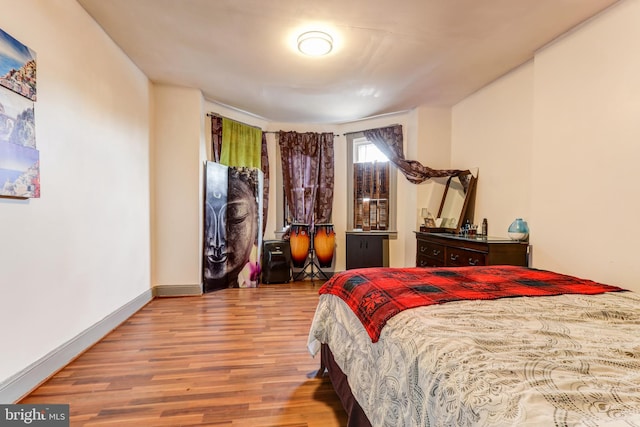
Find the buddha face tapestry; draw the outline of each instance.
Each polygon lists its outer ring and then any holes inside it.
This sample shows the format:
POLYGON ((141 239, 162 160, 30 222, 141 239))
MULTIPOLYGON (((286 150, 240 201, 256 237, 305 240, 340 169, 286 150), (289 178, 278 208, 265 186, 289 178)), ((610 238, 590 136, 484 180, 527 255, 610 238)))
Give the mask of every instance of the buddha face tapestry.
POLYGON ((231 287, 257 287, 260 275, 260 254, 262 242, 261 230, 262 216, 262 173, 259 169, 229 167, 218 163, 207 162, 206 167, 204 225, 203 274, 204 282, 204 292, 231 287))

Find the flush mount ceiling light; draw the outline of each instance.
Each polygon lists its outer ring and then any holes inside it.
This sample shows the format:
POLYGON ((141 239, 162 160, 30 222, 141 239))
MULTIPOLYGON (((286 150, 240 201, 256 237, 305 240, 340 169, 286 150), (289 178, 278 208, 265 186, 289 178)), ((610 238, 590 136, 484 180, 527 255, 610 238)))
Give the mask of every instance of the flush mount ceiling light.
POLYGON ((333 49, 333 39, 329 34, 319 31, 310 31, 302 34, 297 38, 299 52, 311 56, 322 56, 328 54, 333 49))

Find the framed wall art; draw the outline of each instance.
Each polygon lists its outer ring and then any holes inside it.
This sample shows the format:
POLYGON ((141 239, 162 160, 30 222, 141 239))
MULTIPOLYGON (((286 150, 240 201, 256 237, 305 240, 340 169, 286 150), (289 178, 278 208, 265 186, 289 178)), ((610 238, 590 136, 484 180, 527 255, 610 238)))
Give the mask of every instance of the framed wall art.
POLYGON ((40 198, 40 182, 39 153, 36 147, 35 119, 36 81, 36 56, 34 52, 5 32, 0 29, 0 197, 29 198, 40 198))
POLYGON ((36 53, 28 47, 21 43, 10 35, 0 29, 0 85, 5 87, 33 101, 36 101, 36 53))

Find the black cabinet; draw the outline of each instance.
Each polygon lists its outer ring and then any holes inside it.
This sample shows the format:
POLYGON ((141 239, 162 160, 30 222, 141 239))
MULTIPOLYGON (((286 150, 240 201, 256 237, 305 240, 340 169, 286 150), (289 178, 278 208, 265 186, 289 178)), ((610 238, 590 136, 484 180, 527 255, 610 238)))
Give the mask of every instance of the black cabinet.
POLYGON ((378 233, 354 232, 346 232, 346 269, 364 268, 373 267, 388 267, 388 234, 378 233))

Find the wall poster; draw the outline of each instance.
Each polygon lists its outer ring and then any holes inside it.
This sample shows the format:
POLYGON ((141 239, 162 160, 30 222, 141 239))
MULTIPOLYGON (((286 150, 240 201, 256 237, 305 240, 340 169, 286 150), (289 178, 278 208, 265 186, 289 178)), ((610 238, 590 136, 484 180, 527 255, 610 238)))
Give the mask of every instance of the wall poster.
POLYGON ((0 197, 33 198, 40 197, 39 153, 36 148, 34 102, 36 98, 36 53, 0 29, 0 197))

